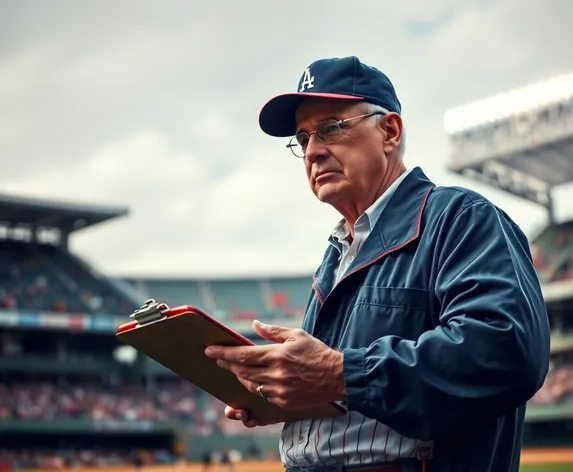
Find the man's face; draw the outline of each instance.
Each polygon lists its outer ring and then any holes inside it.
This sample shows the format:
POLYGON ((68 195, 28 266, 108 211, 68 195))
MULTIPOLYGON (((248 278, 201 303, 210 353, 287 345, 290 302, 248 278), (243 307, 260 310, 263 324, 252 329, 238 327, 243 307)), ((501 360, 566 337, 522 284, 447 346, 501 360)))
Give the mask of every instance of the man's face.
MULTIPOLYGON (((354 205, 361 207, 365 201, 371 200, 378 192, 383 184, 388 165, 387 152, 393 148, 388 146, 388 130, 384 123, 385 117, 376 114, 374 117, 360 118, 341 125, 342 135, 334 144, 322 144, 315 134, 311 135, 306 150, 304 161, 307 175, 311 189, 318 199, 335 206, 354 205), (377 125, 372 124, 372 119, 377 119, 377 125)), ((312 132, 320 122, 330 119, 340 120, 366 114, 367 110, 364 103, 353 103, 344 100, 328 99, 313 99, 304 102, 297 111, 297 132, 312 132)))

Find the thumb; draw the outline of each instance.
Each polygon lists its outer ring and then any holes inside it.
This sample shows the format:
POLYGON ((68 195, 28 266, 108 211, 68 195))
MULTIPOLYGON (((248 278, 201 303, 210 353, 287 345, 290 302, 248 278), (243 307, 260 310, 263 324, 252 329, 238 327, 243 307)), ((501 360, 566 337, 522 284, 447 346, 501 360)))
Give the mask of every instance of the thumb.
POLYGON ((284 327, 275 325, 268 325, 261 322, 257 320, 254 320, 253 327, 256 333, 265 340, 278 342, 281 343, 293 339, 293 330, 289 328, 284 327))

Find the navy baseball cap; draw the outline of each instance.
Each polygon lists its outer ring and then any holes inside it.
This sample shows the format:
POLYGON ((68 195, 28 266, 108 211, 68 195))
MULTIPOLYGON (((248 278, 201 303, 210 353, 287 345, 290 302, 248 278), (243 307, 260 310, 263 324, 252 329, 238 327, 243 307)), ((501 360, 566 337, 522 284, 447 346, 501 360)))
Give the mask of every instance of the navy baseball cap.
POLYGON ((317 97, 359 101, 363 100, 380 106, 392 112, 401 113, 401 105, 397 97, 394 86, 388 77, 378 69, 363 63, 355 56, 348 57, 320 59, 312 63, 305 69, 300 78, 296 92, 282 94, 273 98, 264 105, 260 113, 259 122, 261 129, 267 134, 277 137, 287 137, 296 134, 295 114, 298 107, 306 98, 317 97))

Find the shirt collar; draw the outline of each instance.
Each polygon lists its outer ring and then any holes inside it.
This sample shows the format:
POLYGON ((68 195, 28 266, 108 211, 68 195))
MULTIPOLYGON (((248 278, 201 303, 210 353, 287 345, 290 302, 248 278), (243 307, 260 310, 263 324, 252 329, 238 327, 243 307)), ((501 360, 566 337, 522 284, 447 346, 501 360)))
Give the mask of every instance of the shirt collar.
MULTIPOLYGON (((371 231, 376 224, 383 210, 394 193, 401 183, 411 171, 411 169, 406 171, 397 179, 390 186, 357 220, 355 224, 355 230, 361 225, 366 225, 367 231, 371 231)), ((342 245, 349 246, 350 231, 344 217, 336 224, 328 241, 342 253, 342 245)))

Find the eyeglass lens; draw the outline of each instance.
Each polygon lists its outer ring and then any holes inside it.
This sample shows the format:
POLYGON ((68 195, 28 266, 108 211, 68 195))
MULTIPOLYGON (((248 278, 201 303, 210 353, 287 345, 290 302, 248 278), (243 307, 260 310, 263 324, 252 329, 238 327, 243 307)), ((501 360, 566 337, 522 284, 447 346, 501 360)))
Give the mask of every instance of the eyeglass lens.
MULTIPOLYGON (((318 124, 316 128, 316 134, 318 139, 324 144, 330 144, 340 137, 341 133, 340 127, 336 120, 328 120, 318 124)), ((299 157, 304 157, 310 137, 308 133, 298 133, 291 141, 289 145, 290 148, 295 155, 299 157)))

